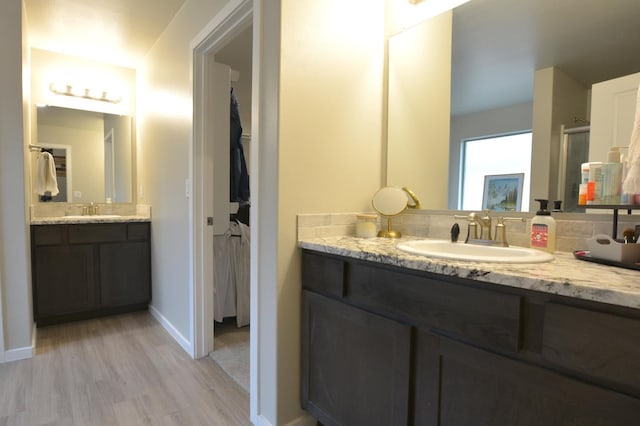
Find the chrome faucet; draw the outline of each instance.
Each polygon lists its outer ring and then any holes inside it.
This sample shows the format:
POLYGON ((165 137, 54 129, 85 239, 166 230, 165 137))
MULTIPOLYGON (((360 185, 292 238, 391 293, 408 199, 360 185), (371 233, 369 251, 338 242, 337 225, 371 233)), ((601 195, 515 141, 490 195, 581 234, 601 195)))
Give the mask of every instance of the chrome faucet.
POLYGON ((482 215, 473 212, 466 216, 454 215, 455 218, 461 219, 465 219, 469 222, 468 227, 468 232, 464 243, 487 245, 495 245, 508 247, 505 222, 508 221, 517 221, 524 222, 525 218, 505 217, 501 217, 497 218, 497 223, 494 236, 492 238, 492 219, 490 215, 490 210, 484 210, 482 215), (479 226, 480 232, 477 231, 479 226))

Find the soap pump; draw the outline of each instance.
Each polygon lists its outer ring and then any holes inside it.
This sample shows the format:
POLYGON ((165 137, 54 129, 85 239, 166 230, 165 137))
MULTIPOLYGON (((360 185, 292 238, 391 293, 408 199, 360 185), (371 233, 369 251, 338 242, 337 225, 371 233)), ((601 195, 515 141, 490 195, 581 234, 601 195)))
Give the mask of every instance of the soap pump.
POLYGON ((547 209, 548 205, 548 199, 536 199, 534 200, 540 203, 540 208, 532 219, 531 224, 531 234, 530 247, 552 253, 555 251, 556 233, 556 223, 551 214, 547 209))

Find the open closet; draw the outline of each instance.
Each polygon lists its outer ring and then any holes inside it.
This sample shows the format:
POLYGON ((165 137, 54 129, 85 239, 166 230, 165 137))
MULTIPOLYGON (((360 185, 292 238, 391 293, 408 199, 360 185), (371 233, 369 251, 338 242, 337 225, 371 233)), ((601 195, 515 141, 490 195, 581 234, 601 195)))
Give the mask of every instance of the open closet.
POLYGON ((249 222, 251 201, 249 185, 251 130, 252 28, 248 27, 210 58, 211 78, 215 87, 214 98, 209 101, 214 130, 213 145, 213 258, 213 307, 214 329, 213 351, 209 355, 219 363, 224 370, 248 391, 249 387, 250 277, 250 235, 249 222))

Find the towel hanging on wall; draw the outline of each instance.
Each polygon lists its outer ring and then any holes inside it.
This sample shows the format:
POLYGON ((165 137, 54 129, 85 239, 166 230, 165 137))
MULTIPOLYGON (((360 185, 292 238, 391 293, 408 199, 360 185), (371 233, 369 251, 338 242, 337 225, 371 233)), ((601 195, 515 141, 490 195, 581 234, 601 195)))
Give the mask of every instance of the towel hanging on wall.
POLYGON ((38 157, 36 167, 37 176, 36 177, 36 193, 39 195, 45 195, 49 191, 51 196, 56 196, 59 192, 56 173, 55 162, 53 156, 48 152, 41 152, 38 157))
POLYGON ((627 159, 627 165, 628 171, 625 179, 623 183, 623 192, 629 194, 635 194, 640 193, 640 88, 639 86, 636 102, 636 109, 629 149, 629 153, 627 159))

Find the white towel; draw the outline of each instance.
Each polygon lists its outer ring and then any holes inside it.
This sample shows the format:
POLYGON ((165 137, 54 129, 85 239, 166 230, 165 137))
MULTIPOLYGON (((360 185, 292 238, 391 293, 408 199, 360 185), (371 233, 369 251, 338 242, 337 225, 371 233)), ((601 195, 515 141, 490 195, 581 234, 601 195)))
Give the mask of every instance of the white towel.
POLYGON ((640 87, 639 87, 637 96, 635 117, 633 127, 629 148, 628 156, 626 161, 627 169, 627 174, 623 184, 623 193, 628 194, 636 194, 640 193, 640 87))
POLYGON ((51 196, 55 196, 59 194, 54 158, 49 152, 41 152, 37 160, 36 169, 37 173, 36 182, 36 193, 39 195, 44 195, 48 192, 50 192, 51 196))

